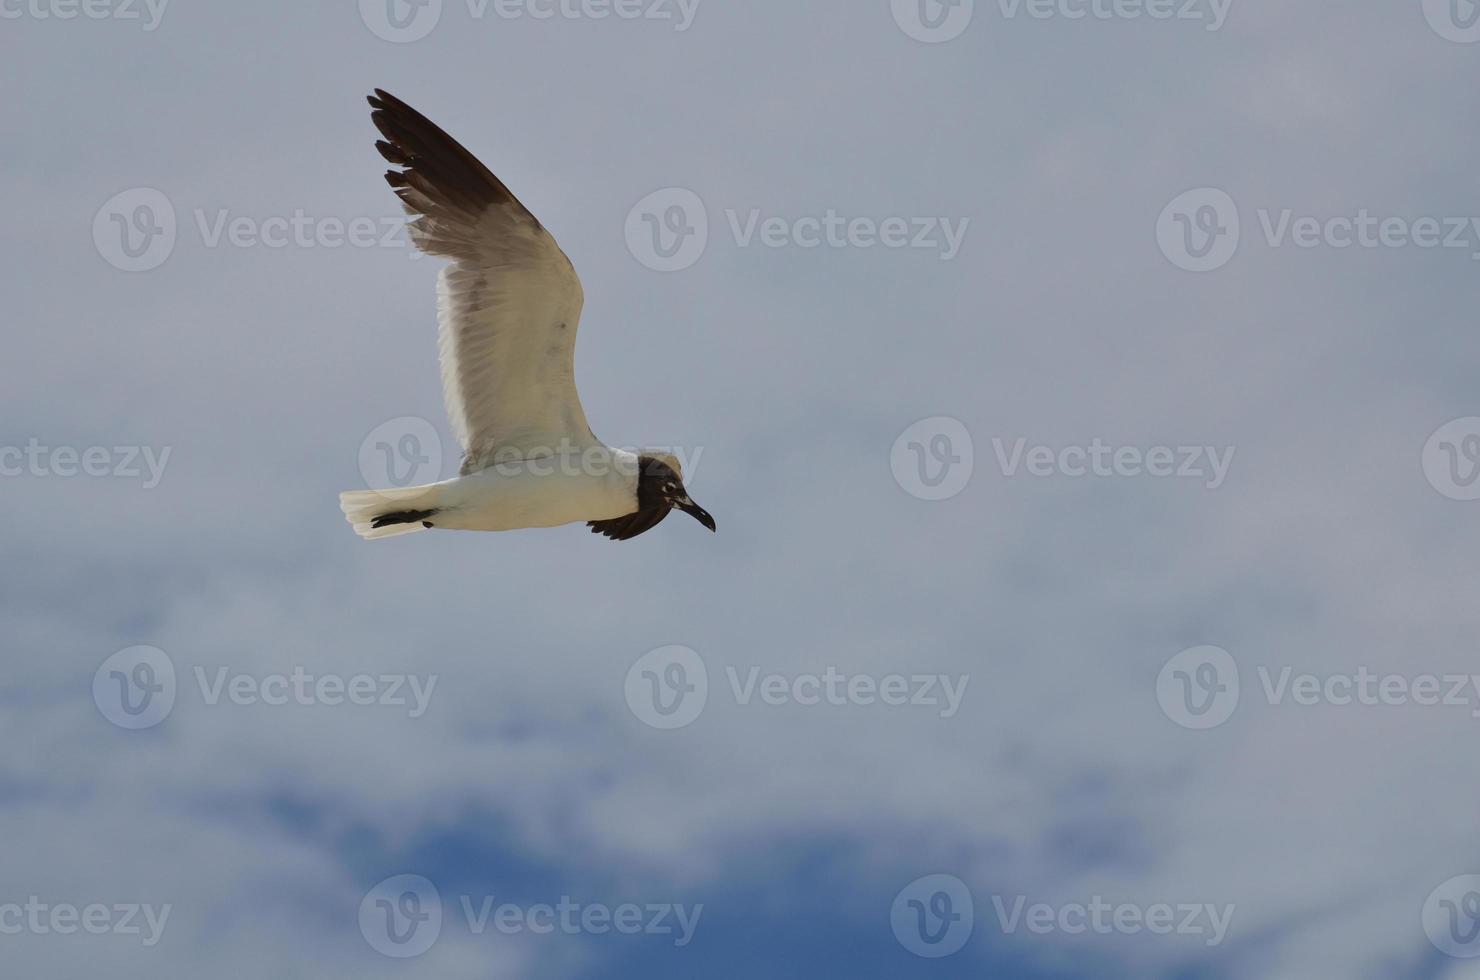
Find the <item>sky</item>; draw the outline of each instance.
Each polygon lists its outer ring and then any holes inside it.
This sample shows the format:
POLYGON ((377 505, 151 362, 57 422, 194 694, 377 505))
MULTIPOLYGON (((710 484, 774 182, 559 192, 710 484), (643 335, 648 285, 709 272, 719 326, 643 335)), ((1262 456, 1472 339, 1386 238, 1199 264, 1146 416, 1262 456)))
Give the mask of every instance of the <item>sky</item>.
POLYGON ((347 0, 318 4, 119 0, 0 0, 6 350, 0 362, 0 623, 0 964, 12 976, 583 980, 855 977, 1452 980, 1480 976, 1480 649, 1480 488, 1479 191, 1471 107, 1480 51, 1480 9, 1466 0, 1366 0, 1337 6, 1257 0, 812 0, 795 4, 672 0, 347 0), (418 107, 478 154, 558 238, 585 283, 576 375, 594 432, 610 444, 675 452, 717 535, 679 514, 636 540, 613 543, 580 527, 359 541, 338 510, 339 491, 453 477, 460 454, 443 411, 435 349, 435 269, 407 246, 363 97, 378 86, 418 107))

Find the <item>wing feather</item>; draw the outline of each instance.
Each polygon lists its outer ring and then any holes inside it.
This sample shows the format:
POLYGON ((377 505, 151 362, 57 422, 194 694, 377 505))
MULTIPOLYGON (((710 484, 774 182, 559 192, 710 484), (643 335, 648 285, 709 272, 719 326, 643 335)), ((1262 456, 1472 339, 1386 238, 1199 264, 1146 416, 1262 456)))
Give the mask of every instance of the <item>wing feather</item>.
POLYGON ((438 281, 439 341, 445 399, 451 423, 465 451, 464 473, 480 470, 509 455, 528 458, 595 445, 574 381, 574 348, 584 297, 577 273, 552 236, 485 165, 454 139, 413 108, 379 88, 370 99, 373 121, 384 138, 375 144, 381 155, 400 170, 388 170, 386 178, 408 213, 411 239, 422 252, 452 260, 438 281))
POLYGON ((625 516, 609 520, 588 522, 592 533, 601 534, 613 540, 625 541, 644 533, 657 525, 671 512, 671 508, 663 506, 638 511, 625 516))

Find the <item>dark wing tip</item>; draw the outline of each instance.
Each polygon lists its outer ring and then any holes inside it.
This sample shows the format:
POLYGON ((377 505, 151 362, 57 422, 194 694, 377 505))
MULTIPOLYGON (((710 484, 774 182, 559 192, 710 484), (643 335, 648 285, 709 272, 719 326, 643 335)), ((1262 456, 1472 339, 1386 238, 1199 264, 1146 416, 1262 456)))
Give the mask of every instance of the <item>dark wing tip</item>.
POLYGON ((383 138, 375 143, 378 153, 393 165, 404 169, 401 178, 387 178, 393 187, 403 188, 409 185, 418 192, 412 200, 403 199, 410 207, 423 213, 438 211, 440 217, 452 217, 464 221, 476 216, 483 208, 498 205, 512 208, 519 219, 537 229, 542 226, 497 177, 473 154, 423 114, 383 89, 378 88, 366 99, 372 109, 371 120, 383 138))
POLYGON ((602 521, 587 522, 592 532, 602 534, 613 540, 620 541, 629 540, 644 533, 659 524, 671 512, 667 506, 638 511, 618 518, 602 521))
POLYGON ((599 534, 613 540, 622 540, 620 526, 627 523, 628 518, 617 518, 619 519, 595 522, 588 522, 588 526, 593 534, 599 534))

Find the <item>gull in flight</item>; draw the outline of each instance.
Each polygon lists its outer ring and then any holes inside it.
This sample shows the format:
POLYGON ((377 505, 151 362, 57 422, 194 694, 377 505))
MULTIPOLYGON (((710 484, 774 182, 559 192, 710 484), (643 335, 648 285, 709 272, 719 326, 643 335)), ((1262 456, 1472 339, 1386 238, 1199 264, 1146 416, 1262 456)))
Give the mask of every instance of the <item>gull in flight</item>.
POLYGON ((494 531, 587 522, 594 533, 624 541, 652 529, 676 507, 714 531, 715 520, 688 495, 677 458, 658 452, 630 452, 605 446, 590 431, 574 381, 574 351, 584 292, 574 268, 549 232, 473 154, 409 105, 378 88, 369 99, 374 123, 384 137, 375 147, 395 168, 384 175, 408 212, 410 239, 424 253, 451 260, 438 277, 440 363, 446 408, 465 457, 457 478, 419 487, 341 493, 341 508, 359 536, 374 540, 431 528, 494 531))

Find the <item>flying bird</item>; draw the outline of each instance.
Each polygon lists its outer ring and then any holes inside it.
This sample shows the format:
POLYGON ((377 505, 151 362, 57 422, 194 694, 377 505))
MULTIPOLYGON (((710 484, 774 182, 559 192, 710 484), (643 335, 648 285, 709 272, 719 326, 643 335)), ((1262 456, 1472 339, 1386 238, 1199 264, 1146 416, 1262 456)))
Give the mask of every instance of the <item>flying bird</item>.
POLYGON ((438 277, 440 360, 446 410, 465 455, 457 478, 426 486, 341 493, 341 509, 360 537, 376 539, 429 529, 497 531, 587 522, 593 532, 624 541, 650 530, 677 508, 714 532, 715 520, 688 495, 678 459, 665 453, 627 451, 606 446, 591 433, 574 381, 574 347, 585 295, 574 268, 553 237, 481 161, 422 114, 380 88, 369 98, 373 121, 384 138, 375 147, 394 168, 384 175, 408 212, 410 238, 423 253, 451 260, 438 277))

